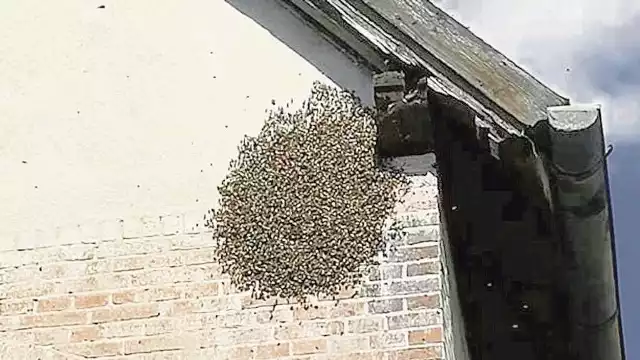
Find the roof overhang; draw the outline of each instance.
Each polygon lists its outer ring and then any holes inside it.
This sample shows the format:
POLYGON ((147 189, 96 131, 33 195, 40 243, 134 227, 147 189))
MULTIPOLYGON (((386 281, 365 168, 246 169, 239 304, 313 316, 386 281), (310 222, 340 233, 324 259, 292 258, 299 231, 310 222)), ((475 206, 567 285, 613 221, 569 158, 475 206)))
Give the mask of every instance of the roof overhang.
POLYGON ((389 139, 397 151, 406 151, 407 155, 427 151, 430 143, 429 116, 420 116, 420 111, 438 103, 456 114, 480 145, 525 180, 524 190, 547 206, 557 219, 562 239, 570 250, 566 260, 574 265, 567 273, 572 280, 572 337, 578 359, 624 359, 618 302, 614 246, 605 149, 600 108, 592 105, 569 105, 569 100, 557 94, 428 1, 406 0, 278 0, 355 60, 373 71, 376 95, 387 93, 393 104, 376 100, 381 119, 403 117, 405 129, 393 130, 399 135, 406 130, 414 139, 409 145, 401 139, 389 139))

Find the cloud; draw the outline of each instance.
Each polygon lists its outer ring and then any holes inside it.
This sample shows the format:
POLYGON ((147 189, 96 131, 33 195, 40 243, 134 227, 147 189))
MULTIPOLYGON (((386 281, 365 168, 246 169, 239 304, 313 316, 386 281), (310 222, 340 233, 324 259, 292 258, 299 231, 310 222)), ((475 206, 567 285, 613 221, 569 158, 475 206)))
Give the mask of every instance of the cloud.
POLYGON ((607 2, 595 0, 526 0, 521 1, 499 0, 441 0, 435 2, 458 20, 471 27, 472 31, 505 54, 562 95, 569 97, 573 103, 599 103, 603 105, 602 109, 606 133, 609 138, 622 141, 629 140, 640 132, 640 62, 640 45, 635 34, 640 34, 640 1, 612 0, 607 2))

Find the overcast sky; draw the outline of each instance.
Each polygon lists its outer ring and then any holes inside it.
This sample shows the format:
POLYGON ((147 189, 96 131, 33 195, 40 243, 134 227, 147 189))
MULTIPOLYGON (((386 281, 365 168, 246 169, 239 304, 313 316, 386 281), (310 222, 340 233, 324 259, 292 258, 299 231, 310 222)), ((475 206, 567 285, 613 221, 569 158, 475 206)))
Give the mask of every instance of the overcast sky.
POLYGON ((470 26, 472 31, 513 59, 546 83, 575 102, 601 103, 608 143, 614 144, 614 150, 609 159, 619 271, 623 321, 628 359, 640 359, 640 288, 640 283, 637 279, 640 244, 638 240, 637 222, 640 217, 640 143, 637 139, 640 129, 640 0, 519 0, 442 0, 436 2, 462 22, 470 26))

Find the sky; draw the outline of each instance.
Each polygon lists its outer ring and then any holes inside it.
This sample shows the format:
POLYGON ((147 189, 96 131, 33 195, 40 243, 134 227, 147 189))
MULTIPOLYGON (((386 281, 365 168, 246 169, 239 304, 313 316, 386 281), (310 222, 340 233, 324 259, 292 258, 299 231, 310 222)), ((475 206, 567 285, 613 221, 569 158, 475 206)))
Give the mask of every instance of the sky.
POLYGON ((443 0, 434 1, 458 20, 469 26, 473 32, 514 60, 545 83, 571 99, 572 103, 602 103, 602 112, 607 143, 615 146, 608 161, 614 220, 614 226, 625 343, 628 359, 640 359, 640 295, 640 284, 636 275, 639 271, 640 242, 638 238, 637 222, 640 209, 640 86, 640 0, 519 0, 443 0))

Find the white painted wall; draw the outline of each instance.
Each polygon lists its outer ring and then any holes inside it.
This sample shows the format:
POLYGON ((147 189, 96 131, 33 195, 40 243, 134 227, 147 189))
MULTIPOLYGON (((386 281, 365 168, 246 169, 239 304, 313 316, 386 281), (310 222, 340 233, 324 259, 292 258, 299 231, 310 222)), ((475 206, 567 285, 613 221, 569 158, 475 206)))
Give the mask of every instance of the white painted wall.
POLYGON ((236 155, 238 141, 246 134, 257 134, 273 98, 279 106, 291 99, 306 98, 313 80, 328 81, 328 77, 340 85, 355 90, 367 103, 372 101, 370 73, 360 68, 272 0, 144 0, 67 0, 51 1, 29 0, 2 0, 0 4, 0 232, 11 233, 29 228, 48 228, 58 225, 83 223, 88 220, 178 212, 198 207, 209 208, 216 202, 216 187, 225 175, 229 160, 236 155))

